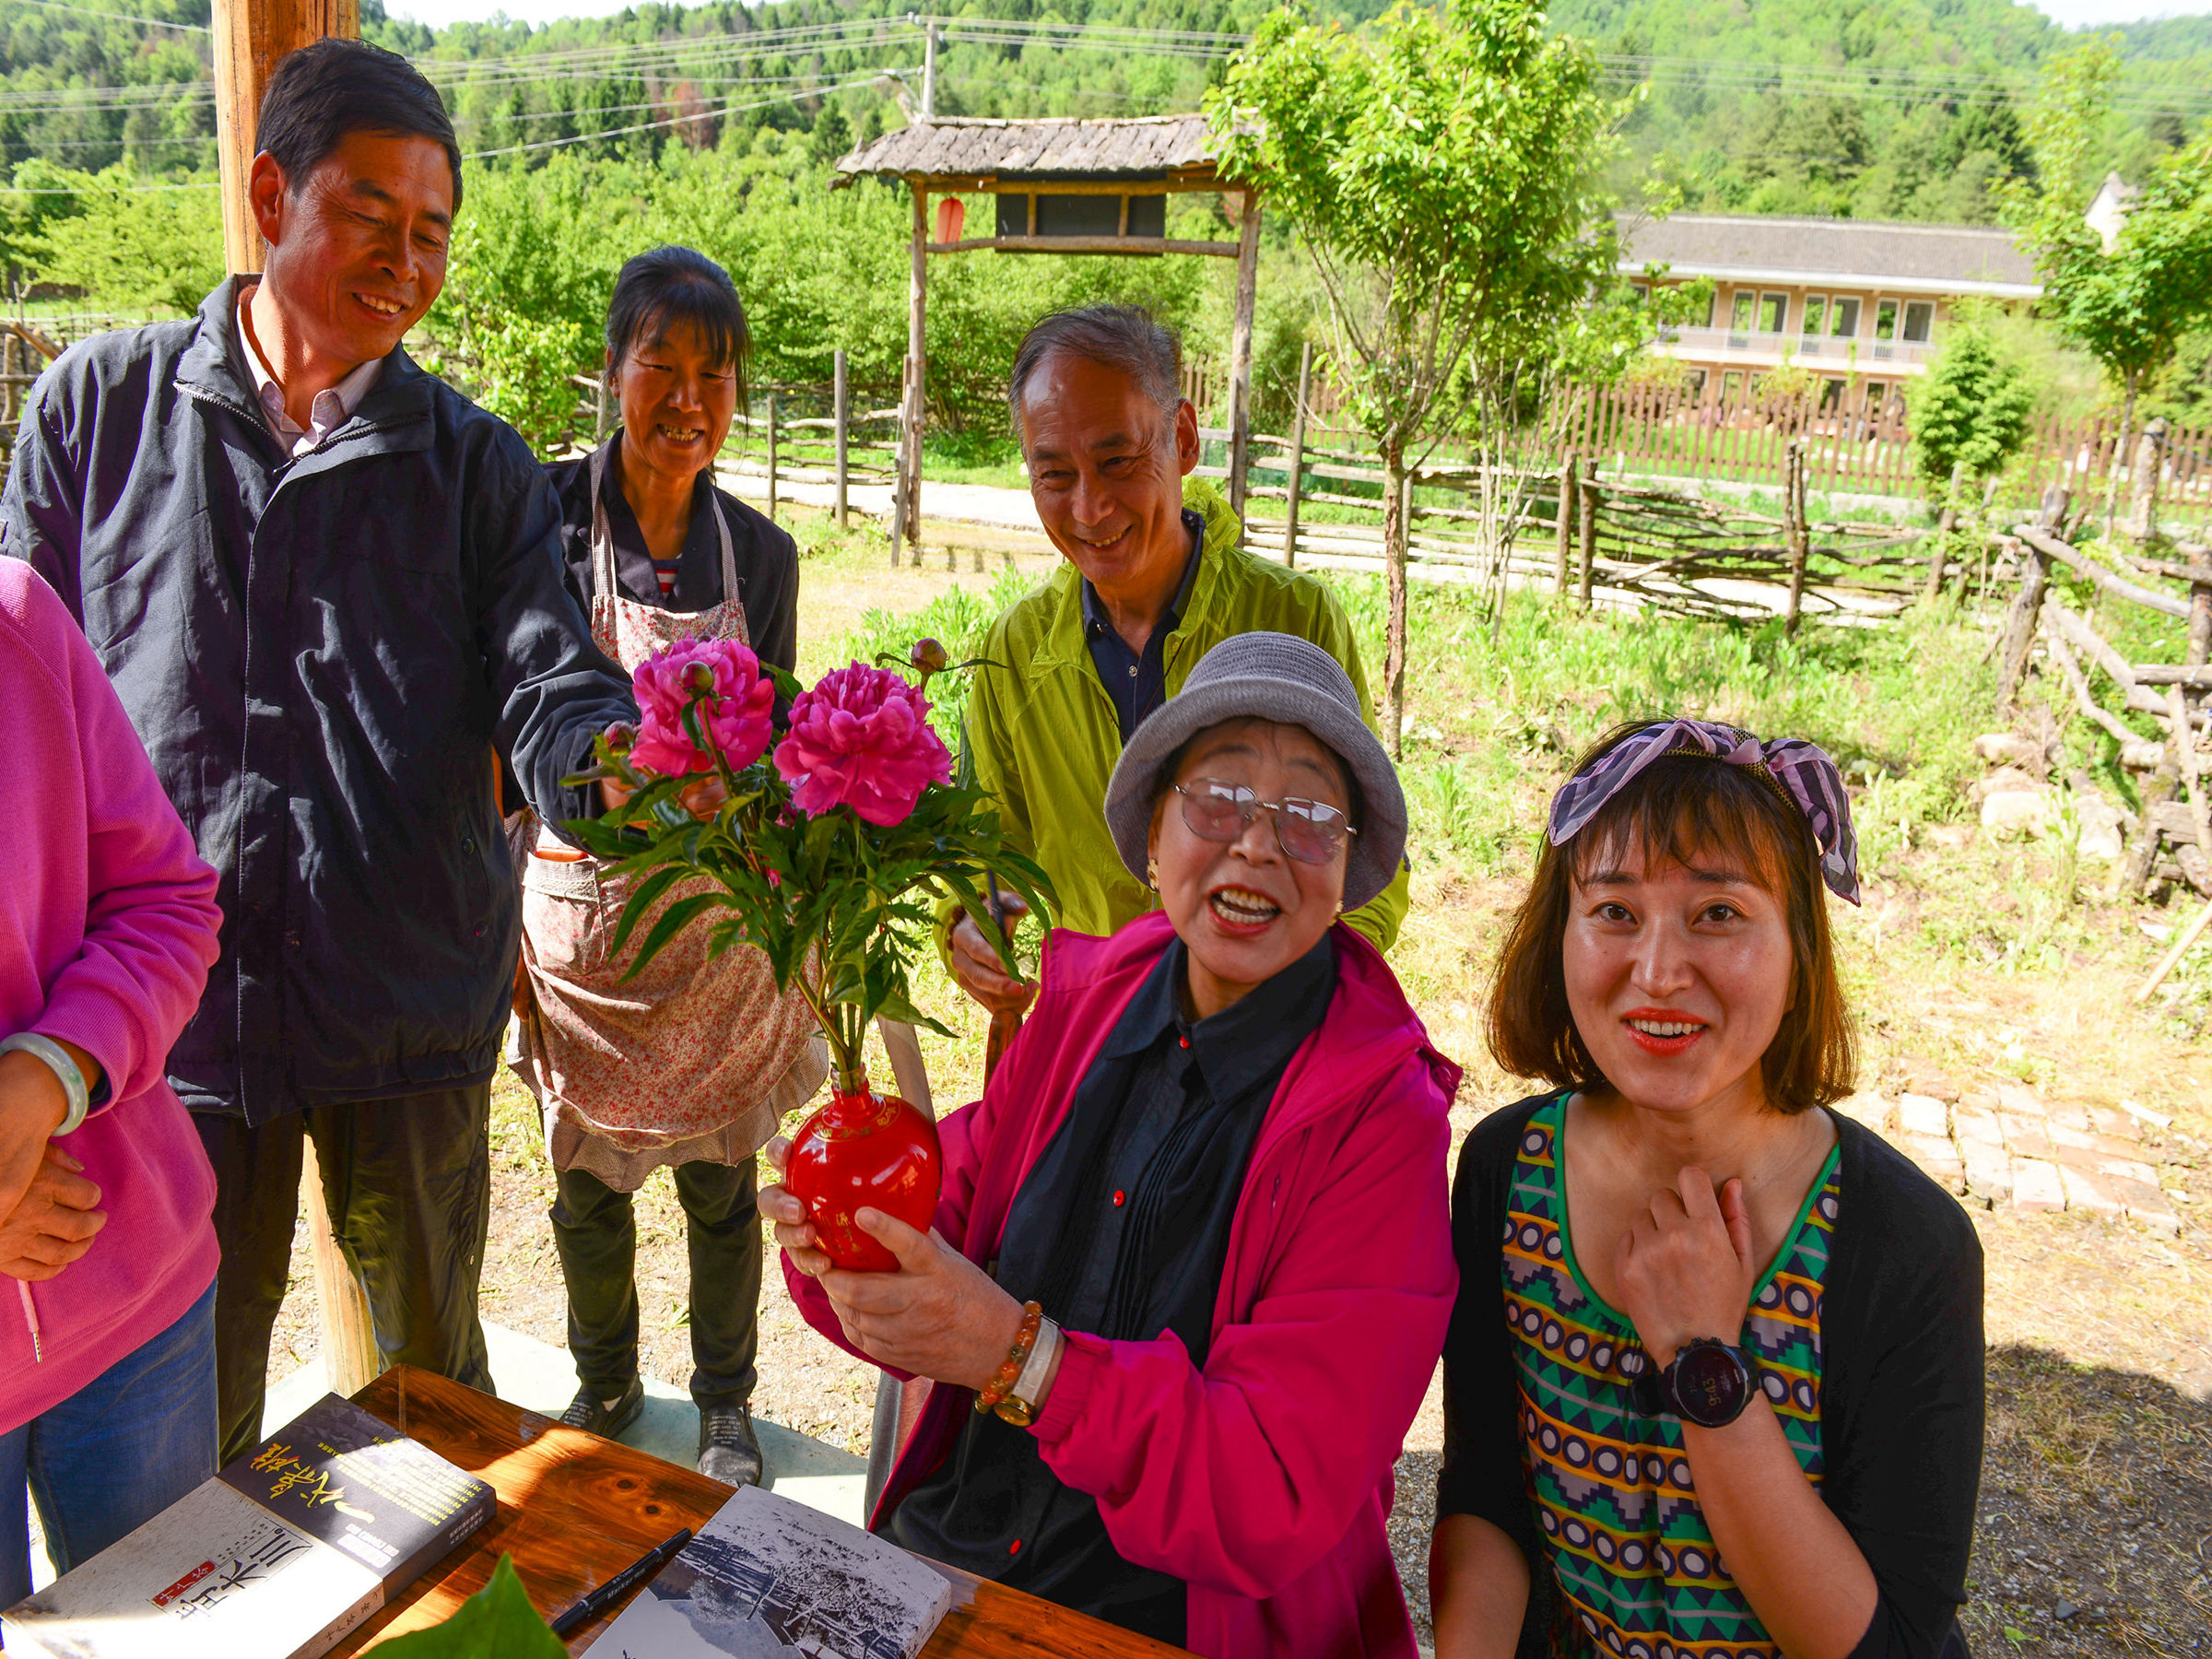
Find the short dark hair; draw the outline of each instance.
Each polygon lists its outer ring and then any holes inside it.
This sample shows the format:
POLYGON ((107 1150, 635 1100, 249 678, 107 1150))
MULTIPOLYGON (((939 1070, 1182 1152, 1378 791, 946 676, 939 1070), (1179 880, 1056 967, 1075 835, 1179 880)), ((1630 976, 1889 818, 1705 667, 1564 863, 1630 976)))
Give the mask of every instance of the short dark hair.
MULTIPOLYGON (((1566 989, 1562 954, 1574 880, 1601 857, 1636 844, 1646 857, 1685 862, 1709 849, 1734 856, 1759 886, 1783 900, 1793 956, 1792 998, 1760 1063, 1769 1104, 1787 1114, 1834 1102, 1853 1092, 1857 1061, 1856 1039, 1836 970, 1818 844, 1802 811, 1762 770, 1699 756, 1667 756, 1653 761, 1619 790, 1564 848, 1543 841, 1532 883, 1512 921, 1491 989, 1488 1012, 1488 1045, 1506 1072, 1582 1090, 1606 1082, 1574 1023, 1566 989)), ((1612 729, 1577 762, 1578 773, 1653 722, 1637 720, 1612 729)))
POLYGON ((1033 325, 1017 348, 1006 397, 1016 434, 1020 435, 1022 402, 1028 381, 1047 359, 1063 354, 1094 362, 1128 375, 1162 411, 1172 415, 1181 401, 1182 347, 1178 334, 1142 307, 1103 304, 1053 312, 1033 325))
POLYGON ((712 358, 730 366, 735 378, 739 409, 746 406, 746 364, 753 346, 742 304, 726 268, 699 251, 680 245, 662 245, 627 260, 618 274, 607 314, 606 338, 610 371, 619 367, 633 348, 656 347, 678 323, 693 326, 712 358))
POLYGON ((364 41, 333 37, 316 41, 282 57, 272 74, 258 112, 255 149, 272 155, 297 193, 311 171, 353 132, 372 132, 433 140, 445 150, 451 167, 454 211, 462 203, 462 159, 452 121, 435 87, 404 57, 364 41))

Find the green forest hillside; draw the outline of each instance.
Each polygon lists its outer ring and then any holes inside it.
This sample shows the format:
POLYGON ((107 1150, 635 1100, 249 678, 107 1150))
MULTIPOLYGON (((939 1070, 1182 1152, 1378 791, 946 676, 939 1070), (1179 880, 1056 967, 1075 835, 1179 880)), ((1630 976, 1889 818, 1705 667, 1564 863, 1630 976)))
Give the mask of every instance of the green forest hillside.
MULTIPOLYGON (((1617 86, 1649 89, 1631 120, 1633 174, 1654 165, 1686 205, 1733 210, 1978 221, 1993 218, 1992 185, 2025 165, 2018 118, 2042 58, 2075 38, 2014 0, 1559 0, 1553 24, 1594 41, 1617 86)), ((807 132, 824 155, 902 120, 919 94, 922 38, 902 0, 790 0, 770 5, 642 6, 606 19, 457 25, 440 31, 385 17, 377 0, 363 0, 365 32, 421 62, 447 90, 467 150, 498 166, 532 166, 556 151, 652 160, 672 145, 708 148, 758 125, 807 132)), ((212 168, 213 112, 205 0, 0 0, 0 168, 120 169, 135 182, 184 182, 212 168)), ((1148 114, 1190 108, 1266 7, 1265 0, 1076 0, 1041 18, 1030 0, 983 0, 947 28, 935 107, 947 114, 1148 114)), ((2101 161, 2133 173, 2212 115, 2212 18, 2176 18, 2118 30, 2129 65, 2101 161)), ((1353 24, 1381 10, 1379 0, 1322 0, 1353 24)), ((20 190, 63 186, 36 169, 14 180, 20 190)))

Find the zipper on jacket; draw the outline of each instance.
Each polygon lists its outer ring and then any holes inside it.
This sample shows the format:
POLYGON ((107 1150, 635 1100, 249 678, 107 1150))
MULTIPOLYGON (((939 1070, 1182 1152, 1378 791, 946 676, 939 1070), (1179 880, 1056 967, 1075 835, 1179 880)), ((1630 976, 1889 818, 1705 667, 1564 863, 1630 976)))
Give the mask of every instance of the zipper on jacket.
POLYGON ((34 1364, 42 1362, 41 1329, 29 1281, 18 1279, 18 1293, 33 1350, 34 1364))

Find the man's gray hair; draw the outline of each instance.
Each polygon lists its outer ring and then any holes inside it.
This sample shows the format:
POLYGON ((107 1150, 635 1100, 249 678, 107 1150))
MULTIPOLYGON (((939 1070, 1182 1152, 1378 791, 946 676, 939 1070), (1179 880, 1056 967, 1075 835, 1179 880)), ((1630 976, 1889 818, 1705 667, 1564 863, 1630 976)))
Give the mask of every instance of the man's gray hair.
POLYGON ((1021 342, 1014 359, 1007 396, 1015 434, 1020 438, 1023 399, 1028 382, 1047 359, 1064 355, 1091 361, 1127 375, 1161 411, 1172 418, 1181 402, 1181 344, 1179 335, 1139 306, 1096 305, 1051 312, 1035 324, 1021 342))

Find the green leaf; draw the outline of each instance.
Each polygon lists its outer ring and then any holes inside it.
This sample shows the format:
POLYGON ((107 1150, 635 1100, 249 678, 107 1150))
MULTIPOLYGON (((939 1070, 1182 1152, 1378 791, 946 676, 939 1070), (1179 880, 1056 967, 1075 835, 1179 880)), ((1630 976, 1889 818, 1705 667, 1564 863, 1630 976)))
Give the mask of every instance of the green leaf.
POLYGON ((618 953, 636 925, 659 898, 688 873, 683 865, 672 864, 654 871, 641 883, 626 903, 610 950, 618 953))
MULTIPOLYGON (((639 948, 636 958, 621 977, 625 982, 632 978, 675 938, 690 921, 710 908, 727 906, 728 900, 724 894, 709 893, 688 898, 668 906, 656 922, 639 948)), ((631 906, 626 907, 625 923, 629 920, 631 906)))
POLYGON ((509 1554, 502 1553, 487 1587, 464 1602, 452 1617, 434 1628, 405 1634, 383 1643, 379 1651, 394 1659, 567 1659, 567 1649, 532 1606, 509 1554))

